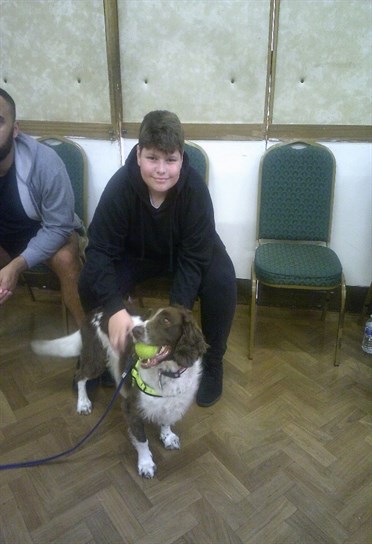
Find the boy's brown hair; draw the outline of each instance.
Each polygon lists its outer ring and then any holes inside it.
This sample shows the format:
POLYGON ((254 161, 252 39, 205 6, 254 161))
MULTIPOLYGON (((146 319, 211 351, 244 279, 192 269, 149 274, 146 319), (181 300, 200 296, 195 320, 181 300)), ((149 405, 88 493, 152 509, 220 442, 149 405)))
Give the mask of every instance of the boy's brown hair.
POLYGON ((184 143, 184 132, 180 121, 177 115, 171 112, 164 110, 157 110, 147 113, 141 124, 140 128, 138 145, 141 150, 144 148, 150 149, 155 148, 165 153, 173 153, 177 150, 183 155, 184 143))

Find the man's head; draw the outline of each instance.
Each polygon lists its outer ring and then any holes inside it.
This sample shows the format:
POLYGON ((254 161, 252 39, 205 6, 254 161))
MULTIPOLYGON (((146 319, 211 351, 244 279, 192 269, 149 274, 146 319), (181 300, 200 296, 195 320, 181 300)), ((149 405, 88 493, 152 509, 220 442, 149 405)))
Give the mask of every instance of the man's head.
POLYGON ((3 98, 8 105, 9 106, 11 115, 13 122, 15 122, 16 118, 16 107, 15 103, 13 99, 4 89, 0 88, 0 97, 3 98))
POLYGON ((17 135, 19 130, 17 121, 16 120, 16 107, 13 99, 5 90, 0 88, 0 158, 1 168, 0 175, 4 175, 10 167, 13 161, 14 151, 14 139, 17 135))
POLYGON ((148 113, 144 118, 140 126, 139 141, 138 145, 140 149, 146 148, 150 149, 154 148, 165 153, 172 153, 178 150, 183 156, 184 142, 184 132, 180 121, 176 114, 165 110, 157 110, 148 113))

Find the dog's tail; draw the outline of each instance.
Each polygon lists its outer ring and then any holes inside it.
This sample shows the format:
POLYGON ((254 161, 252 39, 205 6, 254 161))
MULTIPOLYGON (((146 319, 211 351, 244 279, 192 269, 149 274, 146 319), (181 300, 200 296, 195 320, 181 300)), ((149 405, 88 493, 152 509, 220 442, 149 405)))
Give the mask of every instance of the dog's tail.
POLYGON ((70 335, 52 340, 34 341, 31 342, 31 347, 34 352, 39 355, 47 355, 66 358, 71 357, 79 356, 81 352, 82 342, 80 331, 79 330, 70 335))

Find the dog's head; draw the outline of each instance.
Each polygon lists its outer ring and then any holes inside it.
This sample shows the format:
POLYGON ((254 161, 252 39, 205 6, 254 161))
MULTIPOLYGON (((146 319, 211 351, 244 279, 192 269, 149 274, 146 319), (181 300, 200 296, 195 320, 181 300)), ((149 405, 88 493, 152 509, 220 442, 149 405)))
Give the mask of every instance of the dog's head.
POLYGON ((207 346, 202 333, 195 320, 191 311, 181 306, 169 306, 158 310, 143 323, 134 327, 131 332, 135 342, 139 342, 160 347, 159 348, 158 354, 141 365, 145 368, 154 366, 167 359, 173 359, 180 367, 189 367, 206 352, 207 346))

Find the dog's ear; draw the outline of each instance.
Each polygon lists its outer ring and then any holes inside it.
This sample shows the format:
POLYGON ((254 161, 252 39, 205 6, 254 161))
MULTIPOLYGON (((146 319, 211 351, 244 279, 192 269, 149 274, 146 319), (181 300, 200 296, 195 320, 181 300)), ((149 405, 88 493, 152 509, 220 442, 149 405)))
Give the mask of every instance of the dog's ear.
POLYGON ((173 354, 174 358, 178 365, 185 367, 191 366, 197 359, 203 356, 208 347, 204 339, 202 332, 194 319, 191 311, 184 308, 179 308, 183 319, 183 333, 176 346, 173 354))

